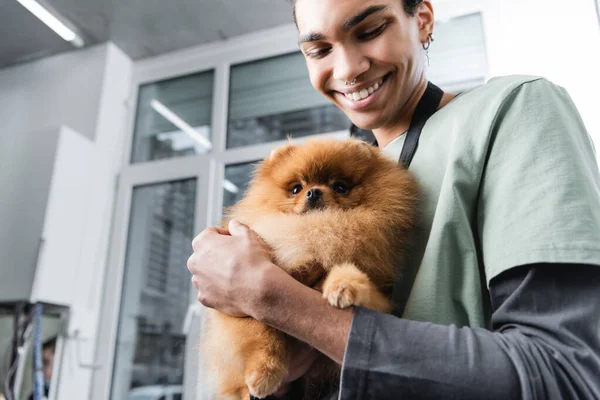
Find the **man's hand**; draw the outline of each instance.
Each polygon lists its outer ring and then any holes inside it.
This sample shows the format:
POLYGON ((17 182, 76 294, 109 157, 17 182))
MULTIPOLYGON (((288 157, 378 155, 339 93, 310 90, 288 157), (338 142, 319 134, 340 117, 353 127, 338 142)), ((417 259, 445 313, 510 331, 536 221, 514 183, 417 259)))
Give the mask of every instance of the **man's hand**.
POLYGON ((204 305, 232 316, 240 317, 249 315, 255 317, 266 288, 265 279, 266 275, 277 270, 287 275, 272 263, 267 250, 257 235, 245 226, 235 221, 230 221, 229 229, 217 228, 208 228, 198 235, 192 242, 194 253, 188 260, 187 264, 189 271, 193 274, 192 281, 198 292, 198 300, 204 305))
POLYGON ((273 395, 278 398, 284 398, 288 392, 290 387, 290 384, 306 374, 314 362, 320 354, 318 351, 306 344, 298 341, 292 350, 292 358, 289 366, 288 375, 282 387, 273 395))
MULTIPOLYGON (((298 282, 283 270, 272 263, 268 252, 261 240, 255 233, 239 223, 231 221, 228 229, 216 228, 206 229, 193 240, 194 253, 188 260, 188 268, 193 275, 192 282, 199 292, 198 300, 206 306, 236 317, 250 316, 298 339, 309 344, 338 363, 342 363, 353 314, 353 309, 338 310, 323 299, 319 292, 298 282), (329 321, 325 325, 322 321, 329 321)), ((303 369, 302 356, 294 359, 302 365, 296 369, 291 369, 305 372, 308 368, 303 369)))

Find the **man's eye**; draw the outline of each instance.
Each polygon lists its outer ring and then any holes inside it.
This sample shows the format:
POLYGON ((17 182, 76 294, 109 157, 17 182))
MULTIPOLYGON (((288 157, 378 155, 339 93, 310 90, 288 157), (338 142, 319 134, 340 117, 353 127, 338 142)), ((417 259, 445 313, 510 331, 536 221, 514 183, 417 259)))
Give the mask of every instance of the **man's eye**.
POLYGON ((359 34, 358 37, 361 40, 369 40, 375 38, 381 34, 385 30, 388 25, 389 24, 385 23, 372 30, 359 34))
POLYGON ((324 48, 322 49, 317 49, 309 51, 308 51, 305 53, 308 57, 313 58, 321 58, 327 54, 331 51, 331 48, 324 48))

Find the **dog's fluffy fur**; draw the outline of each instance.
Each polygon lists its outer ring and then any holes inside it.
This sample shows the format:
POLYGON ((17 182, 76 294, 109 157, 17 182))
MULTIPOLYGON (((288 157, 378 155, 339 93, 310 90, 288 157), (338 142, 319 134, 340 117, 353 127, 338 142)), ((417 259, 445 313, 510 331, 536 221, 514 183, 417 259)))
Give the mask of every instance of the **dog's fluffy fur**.
MULTIPOLYGON (((273 262, 302 283, 319 289, 332 306, 343 308, 358 305, 386 312, 391 310, 391 294, 393 282, 398 278, 399 266, 407 241, 407 235, 415 223, 418 190, 415 182, 407 171, 385 157, 377 148, 360 141, 313 140, 298 146, 290 144, 277 149, 259 165, 252 182, 243 199, 229 210, 227 219, 237 219, 258 233, 271 250, 273 262), (310 202, 309 197, 315 198, 315 189, 322 194, 310 202)), ((272 394, 278 389, 287 373, 292 338, 251 318, 233 318, 210 309, 207 332, 203 344, 207 367, 218 388, 220 399, 248 399, 250 394, 259 398, 272 394)), ((339 372, 339 367, 323 356, 304 379, 305 398, 311 398, 310 390, 318 390, 339 372)))

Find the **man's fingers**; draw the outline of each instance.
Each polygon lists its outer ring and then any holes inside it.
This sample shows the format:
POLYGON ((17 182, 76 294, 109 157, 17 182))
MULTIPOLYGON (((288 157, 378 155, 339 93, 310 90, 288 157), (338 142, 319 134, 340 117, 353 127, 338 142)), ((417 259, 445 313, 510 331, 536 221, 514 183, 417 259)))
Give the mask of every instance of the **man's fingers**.
POLYGON ((198 278, 195 276, 193 276, 191 280, 194 287, 198 290, 200 289, 199 284, 198 278))
POLYGON ((220 234, 221 235, 226 235, 230 236, 231 235, 229 230, 226 228, 218 227, 218 226, 216 227, 210 228, 208 229, 213 229, 215 232, 220 234))
POLYGON ((194 274, 195 268, 195 262, 196 262, 195 258, 195 254, 192 254, 188 259, 186 264, 189 271, 193 274, 194 274))
POLYGON ((288 393, 290 388, 290 384, 289 383, 285 383, 281 385, 281 386, 275 394, 274 392, 274 396, 279 399, 280 398, 284 398, 288 393))
POLYGON ((292 382, 296 380, 305 375, 319 355, 320 353, 313 348, 303 343, 300 348, 295 351, 291 363, 286 381, 288 382, 292 382))
POLYGON ((203 305, 208 308, 214 308, 212 304, 208 298, 203 292, 199 292, 197 296, 198 301, 203 305))
POLYGON ((229 232, 230 232, 232 236, 243 236, 248 235, 250 231, 248 227, 235 220, 231 220, 229 223, 229 232))
POLYGON ((310 348, 298 354, 298 357, 297 366, 311 365, 318 356, 319 352, 313 348, 310 348))
POLYGON ((216 235, 225 235, 230 236, 229 230, 224 228, 218 227, 210 227, 205 229, 193 239, 192 244, 193 250, 197 250, 198 246, 204 241, 216 235))

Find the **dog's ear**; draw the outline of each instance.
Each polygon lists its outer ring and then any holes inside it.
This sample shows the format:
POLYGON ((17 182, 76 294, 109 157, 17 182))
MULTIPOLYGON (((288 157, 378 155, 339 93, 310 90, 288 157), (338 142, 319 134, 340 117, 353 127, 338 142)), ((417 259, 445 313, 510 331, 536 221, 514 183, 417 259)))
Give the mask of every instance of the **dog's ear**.
POLYGON ((296 150, 297 146, 289 142, 288 144, 278 147, 272 150, 270 154, 264 161, 264 165, 272 164, 276 161, 290 155, 292 153, 296 150))
POLYGON ((355 145, 358 152, 363 155, 370 157, 368 158, 374 157, 377 151, 377 150, 373 145, 369 143, 359 139, 351 138, 350 141, 354 142, 355 145))

